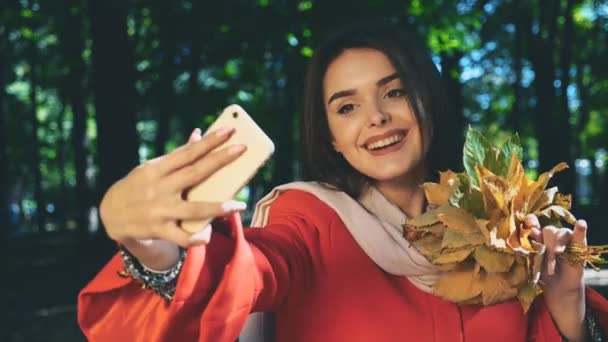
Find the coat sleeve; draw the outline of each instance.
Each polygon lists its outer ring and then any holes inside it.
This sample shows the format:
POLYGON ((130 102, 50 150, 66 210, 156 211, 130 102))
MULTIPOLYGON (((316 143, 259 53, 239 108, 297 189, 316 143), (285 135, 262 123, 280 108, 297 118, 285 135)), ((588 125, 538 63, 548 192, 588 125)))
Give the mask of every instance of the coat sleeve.
POLYGON ((587 305, 603 333, 603 337, 608 337, 608 300, 599 293, 588 286, 586 289, 586 299, 587 305))
MULTIPOLYGON (((530 322, 528 337, 528 341, 548 342, 557 341, 562 341, 561 336, 547 308, 542 295, 537 298, 529 312, 530 322)), ((585 292, 586 300, 586 304, 595 321, 596 321, 604 336, 608 336, 608 300, 592 288, 586 287, 585 292)))
POLYGON ((125 267, 119 254, 115 255, 86 287, 80 292, 78 300, 78 323, 89 341, 172 341, 176 340, 221 341, 234 341, 238 336, 250 312, 272 310, 282 304, 292 284, 303 284, 312 276, 312 249, 306 245, 316 238, 315 227, 308 218, 313 211, 296 209, 302 206, 302 196, 306 200, 317 200, 312 196, 299 191, 288 191, 275 200, 270 210, 269 225, 263 229, 252 228, 244 231, 238 213, 213 221, 214 231, 209 245, 190 248, 179 275, 173 300, 169 303, 151 291, 142 289, 139 282, 117 275, 125 267))

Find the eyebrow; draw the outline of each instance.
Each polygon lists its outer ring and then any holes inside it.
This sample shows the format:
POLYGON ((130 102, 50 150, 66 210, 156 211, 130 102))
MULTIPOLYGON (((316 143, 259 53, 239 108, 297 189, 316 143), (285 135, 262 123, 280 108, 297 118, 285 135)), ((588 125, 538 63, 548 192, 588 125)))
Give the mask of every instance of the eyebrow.
MULTIPOLYGON (((345 90, 339 91, 331 95, 328 101, 328 105, 333 101, 339 98, 353 95, 356 91, 353 89, 347 89, 349 90, 345 90)), ((382 86, 390 82, 395 79, 399 78, 399 74, 396 72, 392 74, 383 78, 376 82, 377 87, 378 86, 382 86)))

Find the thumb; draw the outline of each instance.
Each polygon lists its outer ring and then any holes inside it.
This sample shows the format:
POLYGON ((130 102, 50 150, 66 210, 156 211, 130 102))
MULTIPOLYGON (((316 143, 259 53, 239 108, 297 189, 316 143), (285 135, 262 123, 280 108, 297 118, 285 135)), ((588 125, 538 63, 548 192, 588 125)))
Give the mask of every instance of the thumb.
POLYGON ((583 246, 587 246, 587 240, 586 236, 587 232, 587 224, 585 220, 577 220, 574 227, 571 242, 574 243, 579 244, 583 246))

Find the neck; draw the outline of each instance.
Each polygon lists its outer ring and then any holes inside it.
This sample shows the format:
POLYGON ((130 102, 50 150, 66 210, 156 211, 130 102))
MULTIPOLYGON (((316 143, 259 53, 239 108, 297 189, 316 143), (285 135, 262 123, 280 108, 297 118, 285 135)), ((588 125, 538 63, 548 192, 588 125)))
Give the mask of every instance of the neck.
POLYGON ((405 179, 397 179, 388 181, 376 182, 375 185, 378 190, 389 200, 398 206, 404 213, 408 217, 416 217, 422 214, 426 205, 426 200, 423 187, 422 186, 422 177, 408 177, 405 179))

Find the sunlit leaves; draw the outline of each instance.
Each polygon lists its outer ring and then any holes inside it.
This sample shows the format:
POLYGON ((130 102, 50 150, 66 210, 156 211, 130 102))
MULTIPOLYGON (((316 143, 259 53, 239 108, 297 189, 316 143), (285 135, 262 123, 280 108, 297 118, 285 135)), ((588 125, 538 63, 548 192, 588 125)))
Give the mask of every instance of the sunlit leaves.
POLYGON ((406 223, 403 235, 430 261, 445 272, 434 288, 434 294, 456 303, 489 305, 513 298, 518 298, 524 310, 528 309, 540 288, 538 284, 545 247, 531 239, 532 230, 524 222, 527 214, 534 214, 547 224, 558 224, 563 220, 571 224, 576 220, 569 211, 572 198, 557 192, 557 188, 545 189, 552 175, 568 167, 562 162, 551 170, 540 175, 536 181, 527 178, 521 161, 522 149, 517 135, 510 136, 499 148, 494 146, 479 132, 469 128, 463 152, 464 173, 441 172, 439 183, 424 183, 424 190, 428 201, 434 208, 406 223))
POLYGON ((305 46, 300 49, 300 51, 301 55, 305 57, 310 58, 313 56, 313 49, 307 46, 305 46))

